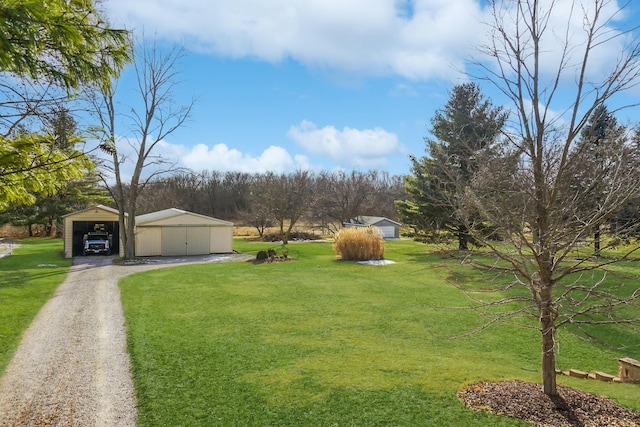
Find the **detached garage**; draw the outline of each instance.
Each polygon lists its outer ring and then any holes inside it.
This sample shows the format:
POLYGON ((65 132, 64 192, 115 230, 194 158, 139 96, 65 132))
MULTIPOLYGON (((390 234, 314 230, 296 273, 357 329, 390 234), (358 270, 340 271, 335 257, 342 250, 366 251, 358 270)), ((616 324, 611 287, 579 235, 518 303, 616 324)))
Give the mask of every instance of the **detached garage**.
POLYGON ((210 217, 174 208, 137 216, 136 221, 136 246, 135 250, 136 256, 174 256, 197 255, 216 253, 228 253, 232 252, 233 223, 210 217))
POLYGON ((343 224, 345 228, 371 227, 372 226, 378 227, 381 231, 385 239, 399 239, 401 224, 385 217, 365 216, 359 216, 343 224))
POLYGON ((63 216, 63 229, 64 247, 63 252, 65 258, 71 258, 74 256, 82 255, 83 247, 83 238, 88 232, 103 231, 111 235, 111 245, 112 253, 123 255, 123 248, 119 241, 119 225, 118 210, 98 204, 98 206, 92 207, 63 216))

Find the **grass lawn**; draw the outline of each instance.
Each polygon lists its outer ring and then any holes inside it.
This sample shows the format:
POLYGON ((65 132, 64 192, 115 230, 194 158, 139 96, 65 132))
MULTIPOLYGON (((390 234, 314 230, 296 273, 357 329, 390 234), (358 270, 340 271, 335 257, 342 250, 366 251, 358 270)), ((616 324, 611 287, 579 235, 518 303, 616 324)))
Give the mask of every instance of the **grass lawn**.
POLYGON ((64 281, 68 268, 71 264, 70 260, 62 258, 62 239, 26 239, 21 241, 19 246, 13 250, 13 255, 0 258, 0 373, 4 371, 15 351, 23 333, 44 304, 53 294, 57 287, 64 281))
MULTIPOLYGON (((138 402, 139 426, 242 426, 246 425, 293 426, 507 426, 529 425, 513 419, 470 411, 460 405, 455 393, 465 384, 483 380, 517 379, 540 381, 540 339, 538 331, 501 324, 469 337, 451 339, 480 325, 481 319, 467 307, 470 300, 451 283, 465 281, 465 285, 481 287, 491 279, 440 254, 425 252, 425 246, 409 241, 387 241, 385 257, 397 264, 375 267, 335 261, 330 243, 289 243, 289 255, 296 261, 270 264, 235 263, 196 265, 157 270, 127 277, 120 282, 138 402)), ((621 329, 615 331, 625 337, 627 348, 623 353, 574 339, 570 334, 559 332, 559 368, 617 373, 617 357, 640 357, 640 331, 621 329)), ((628 407, 640 410, 640 389, 639 385, 611 384, 559 376, 559 383, 608 396, 628 407)), ((276 246, 237 240, 234 249, 250 253, 276 246)), ((640 263, 624 267, 638 273, 640 263)))

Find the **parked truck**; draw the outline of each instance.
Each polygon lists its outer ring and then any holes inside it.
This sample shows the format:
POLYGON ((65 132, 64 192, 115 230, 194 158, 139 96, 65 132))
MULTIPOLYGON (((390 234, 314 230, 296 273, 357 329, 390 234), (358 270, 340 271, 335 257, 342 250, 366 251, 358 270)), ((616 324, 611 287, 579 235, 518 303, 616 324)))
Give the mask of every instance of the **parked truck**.
POLYGON ((83 255, 96 254, 100 254, 111 255, 111 235, 105 232, 97 231, 88 233, 84 236, 83 249, 83 255))

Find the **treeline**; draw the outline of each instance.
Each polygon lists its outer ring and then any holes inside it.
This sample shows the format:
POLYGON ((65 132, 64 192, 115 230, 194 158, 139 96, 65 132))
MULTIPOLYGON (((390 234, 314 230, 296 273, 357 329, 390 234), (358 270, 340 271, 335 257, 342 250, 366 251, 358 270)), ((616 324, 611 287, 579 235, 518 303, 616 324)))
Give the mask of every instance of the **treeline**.
POLYGON ((333 232, 343 223, 359 215, 383 216, 395 220, 399 218, 394 202, 404 199, 403 177, 376 171, 360 172, 354 171, 320 172, 302 171, 286 174, 267 173, 255 174, 232 172, 203 171, 199 173, 187 172, 179 173, 148 183, 138 199, 137 211, 141 214, 174 207, 256 228, 261 235, 267 227, 279 227, 285 240, 296 224, 302 221, 324 232, 333 232))

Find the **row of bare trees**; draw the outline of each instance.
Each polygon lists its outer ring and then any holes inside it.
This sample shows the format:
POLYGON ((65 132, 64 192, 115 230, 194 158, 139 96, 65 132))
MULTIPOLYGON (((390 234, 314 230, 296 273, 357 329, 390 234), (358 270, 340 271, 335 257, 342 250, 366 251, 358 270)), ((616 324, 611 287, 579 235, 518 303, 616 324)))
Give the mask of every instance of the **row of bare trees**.
POLYGON ((279 227, 282 239, 287 240, 290 233, 301 220, 323 232, 335 231, 343 223, 359 215, 385 216, 391 219, 397 219, 397 212, 393 201, 405 198, 402 177, 376 171, 360 172, 325 172, 298 171, 291 173, 277 173, 253 174, 234 172, 203 171, 199 173, 183 172, 150 182, 138 199, 137 212, 144 213, 178 206, 186 210, 235 222, 256 228, 261 235, 267 227, 279 227))

